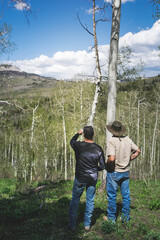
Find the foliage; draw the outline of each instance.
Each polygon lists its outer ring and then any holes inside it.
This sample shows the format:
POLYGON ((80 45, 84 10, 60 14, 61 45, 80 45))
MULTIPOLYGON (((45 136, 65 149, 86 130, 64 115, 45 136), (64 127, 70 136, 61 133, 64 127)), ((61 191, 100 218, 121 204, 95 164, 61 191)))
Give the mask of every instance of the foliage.
MULTIPOLYGON (((0 123, 0 148, 1 156, 0 161, 1 165, 0 174, 1 177, 17 177, 20 182, 26 182, 62 179, 64 178, 64 141, 63 116, 65 120, 67 148, 67 169, 68 179, 72 179, 75 171, 75 158, 74 153, 69 144, 71 138, 78 129, 86 125, 90 114, 94 91, 94 84, 86 81, 78 82, 47 81, 45 87, 40 84, 40 80, 36 78, 39 83, 35 89, 32 84, 29 88, 25 88, 28 80, 20 78, 17 82, 16 79, 7 79, 7 84, 12 86, 2 94, 2 100, 8 99, 9 104, 0 104, 0 111, 1 116, 0 123), (14 91, 14 89, 19 89, 19 91, 14 91)), ((157 178, 159 175, 159 163, 158 159, 159 139, 159 122, 157 118, 156 134, 154 137, 154 130, 156 122, 156 110, 159 105, 159 88, 160 90, 159 78, 144 79, 132 82, 128 82, 118 83, 117 104, 117 109, 116 118, 125 124, 129 135, 136 144, 141 148, 142 152, 139 158, 132 163, 131 174, 135 178, 147 179, 150 178, 157 178), (154 154, 150 150, 153 145, 154 150, 154 154), (151 154, 153 159, 151 165, 151 154)), ((105 149, 105 139, 106 131, 105 127, 106 121, 107 87, 107 83, 102 83, 102 90, 99 98, 99 102, 95 119, 95 142, 105 149)))
POLYGON ((7 23, 3 23, 0 27, 0 54, 8 53, 9 52, 14 50, 16 46, 14 42, 10 41, 11 27, 12 26, 5 24, 7 23))
POLYGON ((108 220, 109 221, 104 221, 102 224, 101 229, 103 233, 111 233, 117 230, 118 227, 116 223, 112 221, 108 220))
POLYGON ((152 210, 156 210, 160 209, 160 199, 158 198, 156 199, 152 199, 149 204, 149 208, 152 210))
POLYGON ((150 2, 152 3, 154 7, 154 12, 153 17, 156 21, 157 20, 160 18, 160 0, 151 0, 150 2))
POLYGON ((121 196, 118 190, 117 203, 117 223, 107 222, 103 222, 103 217, 106 212, 107 204, 105 190, 99 192, 98 187, 97 190, 95 200, 95 206, 93 214, 91 230, 86 233, 83 226, 85 207, 85 191, 83 194, 80 201, 77 222, 77 227, 74 233, 68 230, 67 226, 68 220, 68 211, 69 205, 72 195, 72 189, 73 181, 61 181, 61 180, 53 182, 49 181, 39 182, 32 182, 30 185, 23 183, 23 192, 19 191, 20 187, 17 186, 21 183, 16 181, 16 179, 1 179, 0 182, 0 239, 5 240, 21 239, 28 240, 58 239, 65 240, 83 239, 86 240, 104 240, 125 239, 135 239, 158 240, 160 235, 159 230, 160 218, 159 220, 160 209, 154 210, 150 210, 146 204, 146 203, 150 201, 151 195, 154 200, 158 196, 160 187, 160 181, 155 182, 153 181, 149 182, 147 186, 144 181, 130 180, 131 196, 131 218, 130 225, 127 227, 122 224, 120 220, 121 210, 121 196), (11 190, 4 194, 6 186, 11 190), (44 187, 40 191, 36 190, 39 187, 44 187), (144 191, 145 185, 147 190, 144 191), (157 195, 153 194, 157 191, 157 195))
POLYGON ((147 240, 160 240, 160 233, 154 232, 155 231, 151 231, 147 234, 146 239, 147 240))
POLYGON ((133 67, 132 61, 131 59, 134 53, 134 51, 131 47, 127 45, 120 48, 118 58, 118 76, 118 80, 123 81, 133 81, 139 79, 144 67, 144 64, 142 60, 140 59, 138 59, 136 66, 133 67))
POLYGON ((137 228, 138 232, 139 232, 143 234, 144 235, 148 233, 148 228, 145 224, 141 223, 138 225, 138 230, 137 228))

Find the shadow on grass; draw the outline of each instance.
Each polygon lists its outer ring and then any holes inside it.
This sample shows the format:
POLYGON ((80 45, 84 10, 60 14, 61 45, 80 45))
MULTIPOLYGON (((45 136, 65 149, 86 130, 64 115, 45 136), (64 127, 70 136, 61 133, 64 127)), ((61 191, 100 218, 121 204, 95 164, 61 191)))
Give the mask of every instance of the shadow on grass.
MULTIPOLYGON (((117 204, 117 208, 116 217, 117 219, 120 215, 121 217, 122 209, 122 203, 118 202, 117 204)), ((134 209, 137 208, 131 205, 130 208, 132 209, 134 209)))
MULTIPOLYGON (((77 225, 81 224, 82 226, 84 221, 84 216, 85 212, 86 204, 85 202, 79 204, 79 209, 77 217, 77 225)), ((91 226, 92 226, 96 223, 97 219, 102 215, 100 214, 104 214, 105 212, 105 211, 98 207, 99 208, 94 208, 92 219, 91 226)))
MULTIPOLYGON (((0 240, 59 240, 63 240, 80 239, 84 230, 82 222, 84 221, 85 203, 79 203, 79 207, 77 223, 77 230, 73 233, 68 230, 68 210, 70 201, 71 200, 65 197, 61 197, 58 201, 53 200, 48 204, 46 200, 43 206, 38 194, 35 194, 24 198, 17 196, 12 199, 2 199, 0 202, 0 240)), ((99 208, 95 208, 93 215, 93 220, 92 225, 96 223, 97 218, 104 212, 99 208)))

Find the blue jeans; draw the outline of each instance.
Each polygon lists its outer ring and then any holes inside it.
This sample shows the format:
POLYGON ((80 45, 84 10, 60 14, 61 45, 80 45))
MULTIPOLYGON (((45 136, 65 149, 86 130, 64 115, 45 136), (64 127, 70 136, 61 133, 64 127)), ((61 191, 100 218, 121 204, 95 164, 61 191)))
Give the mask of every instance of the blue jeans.
POLYGON ((76 222, 78 209, 79 201, 85 187, 86 187, 86 207, 84 219, 84 226, 86 227, 90 227, 92 214, 93 213, 94 205, 95 192, 96 186, 96 182, 95 185, 87 185, 89 184, 79 182, 77 178, 75 178, 73 186, 72 195, 72 199, 70 203, 69 212, 69 227, 73 229, 76 227, 76 222))
POLYGON ((130 208, 130 202, 131 202, 130 198, 129 179, 129 172, 122 172, 124 173, 117 172, 109 173, 108 171, 107 176, 107 186, 106 184, 107 190, 108 206, 107 210, 108 214, 107 213, 108 219, 115 221, 116 219, 116 212, 117 208, 116 201, 118 186, 120 186, 121 193, 123 201, 122 202, 122 213, 121 220, 124 221, 128 221, 130 217, 129 218, 130 208))

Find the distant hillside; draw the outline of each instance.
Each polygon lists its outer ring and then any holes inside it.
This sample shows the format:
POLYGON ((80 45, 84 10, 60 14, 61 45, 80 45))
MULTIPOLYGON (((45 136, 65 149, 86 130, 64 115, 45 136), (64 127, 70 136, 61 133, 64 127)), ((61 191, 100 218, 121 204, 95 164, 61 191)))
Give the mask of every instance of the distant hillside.
POLYGON ((5 64, 1 64, 0 67, 0 71, 13 71, 22 72, 18 67, 11 65, 5 64))
POLYGON ((20 69, 14 66, 10 65, 7 65, 3 64, 5 65, 0 65, 0 90, 1 88, 0 94, 4 94, 8 92, 19 92, 26 91, 37 88, 49 88, 53 86, 57 80, 54 78, 45 77, 34 74, 21 71, 20 69))

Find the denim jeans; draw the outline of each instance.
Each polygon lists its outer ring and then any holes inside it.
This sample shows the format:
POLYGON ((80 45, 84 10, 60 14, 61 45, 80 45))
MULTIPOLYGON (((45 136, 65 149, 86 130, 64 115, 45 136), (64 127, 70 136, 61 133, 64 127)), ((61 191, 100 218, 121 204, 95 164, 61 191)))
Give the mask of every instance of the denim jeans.
POLYGON ((108 171, 107 176, 107 186, 106 184, 107 190, 108 206, 107 210, 108 214, 107 213, 108 219, 115 221, 116 219, 116 212, 117 208, 116 201, 118 186, 120 186, 121 193, 123 201, 122 202, 122 213, 121 220, 124 221, 128 221, 130 217, 129 218, 130 208, 130 202, 131 202, 130 198, 129 179, 129 172, 122 172, 124 173, 117 172, 109 173, 108 171))
POLYGON ((73 186, 72 195, 72 199, 70 203, 69 212, 69 227, 73 229, 76 227, 76 222, 78 209, 79 201, 85 187, 86 187, 86 207, 84 219, 84 226, 86 227, 90 227, 92 214, 93 213, 94 205, 94 198, 95 196, 96 182, 95 185, 91 185, 84 183, 79 182, 77 178, 75 178, 73 186))

